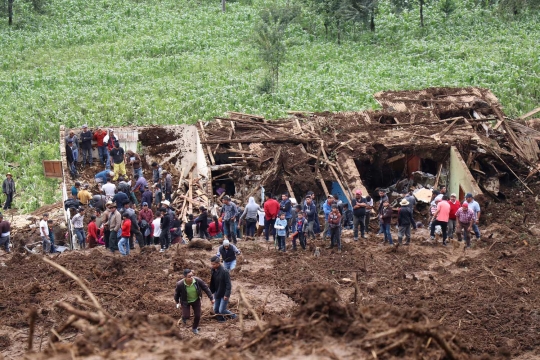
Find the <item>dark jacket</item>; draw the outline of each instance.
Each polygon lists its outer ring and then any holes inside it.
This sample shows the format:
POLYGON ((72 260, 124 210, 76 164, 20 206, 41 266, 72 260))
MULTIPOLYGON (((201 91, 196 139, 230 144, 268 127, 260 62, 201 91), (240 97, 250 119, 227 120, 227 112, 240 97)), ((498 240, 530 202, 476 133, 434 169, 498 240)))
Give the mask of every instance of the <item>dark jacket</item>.
POLYGON ((303 210, 306 213, 308 222, 310 221, 314 221, 316 219, 317 215, 317 210, 315 205, 312 201, 311 205, 308 206, 307 204, 304 205, 303 210))
POLYGON ((203 211, 198 217, 195 221, 196 224, 199 224, 200 228, 200 229, 205 230, 208 228, 208 215, 207 211, 203 211))
POLYGON ((398 226, 408 226, 412 225, 415 230, 416 228, 416 224, 413 217, 413 212, 411 208, 407 206, 404 206, 400 208, 398 215, 398 226))
POLYGON ((365 216, 366 212, 366 207, 362 207, 355 209, 353 208, 358 204, 363 203, 365 204, 366 203, 366 199, 362 197, 360 198, 362 199, 352 199, 351 203, 353 210, 352 209, 354 216, 358 217, 362 217, 365 216))
POLYGON ((66 146, 66 159, 68 163, 72 163, 74 162, 74 158, 73 151, 67 144, 66 146))
POLYGON ((285 213, 286 215, 286 219, 288 219, 292 217, 291 210, 292 204, 289 198, 285 200, 281 200, 280 203, 280 211, 285 213))
POLYGON ((91 142, 93 137, 93 133, 89 130, 85 132, 81 132, 80 137, 81 141, 80 148, 83 149, 91 149, 91 142))
MULTIPOLYGON (((174 297, 175 302, 177 303, 181 302, 184 306, 188 304, 187 299, 187 293, 184 281, 184 279, 177 282, 174 297)), ((195 282, 195 286, 199 299, 201 299, 203 290, 206 293, 210 300, 213 300, 213 296, 207 284, 201 279, 197 277, 192 277, 195 282)))
POLYGON ((193 232, 193 226, 194 222, 193 221, 189 221, 185 224, 184 231, 184 232, 187 238, 190 240, 192 239, 194 235, 193 232))
POLYGON ((12 178, 10 179, 6 178, 3 182, 2 187, 2 192, 8 194, 15 194, 16 191, 15 184, 14 180, 12 178))
POLYGON ((171 225, 171 221, 169 217, 170 216, 165 215, 161 217, 161 228, 162 232, 165 231, 170 231, 171 225))
POLYGON ((232 286, 229 273, 221 264, 218 269, 212 269, 211 279, 210 284, 210 290, 214 295, 217 300, 224 297, 230 297, 232 286))
POLYGON ((393 210, 391 206, 389 206, 386 208, 382 207, 381 211, 382 219, 384 224, 390 224, 393 212, 393 210))
POLYGON ((112 199, 113 202, 115 202, 118 208, 119 209, 123 208, 124 205, 130 202, 129 201, 128 195, 122 192, 118 192, 112 199))
POLYGON ((146 202, 148 203, 149 207, 151 207, 153 198, 153 193, 149 190, 145 190, 143 194, 142 195, 141 203, 146 202))

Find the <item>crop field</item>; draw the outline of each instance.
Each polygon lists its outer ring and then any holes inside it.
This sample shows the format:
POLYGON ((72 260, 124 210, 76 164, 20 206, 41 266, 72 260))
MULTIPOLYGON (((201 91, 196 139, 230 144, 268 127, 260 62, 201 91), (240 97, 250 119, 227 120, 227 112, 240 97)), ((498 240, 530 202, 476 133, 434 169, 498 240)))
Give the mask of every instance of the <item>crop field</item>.
POLYGON ((229 110, 259 114, 269 117, 286 116, 286 110, 332 111, 355 110, 376 107, 372 94, 380 90, 421 88, 432 86, 478 86, 490 88, 498 96, 509 115, 518 115, 537 106, 540 101, 540 51, 537 45, 540 29, 537 15, 524 13, 517 17, 504 16, 492 9, 473 6, 472 2, 459 1, 455 12, 446 18, 435 3, 425 8, 426 26, 420 27, 416 8, 396 15, 385 2, 380 5, 374 34, 362 26, 344 26, 340 45, 336 40, 336 30, 331 28, 328 37, 318 15, 303 7, 301 16, 287 30, 287 58, 281 69, 279 87, 271 94, 258 91, 265 73, 252 41, 253 27, 265 2, 257 0, 227 3, 227 12, 222 13, 218 2, 181 0, 115 1, 49 0, 39 13, 31 10, 28 2, 15 2, 13 26, 9 27, 4 16, 0 26, 0 173, 12 171, 21 194, 14 204, 23 211, 30 211, 60 199, 57 181, 43 178, 41 160, 59 158, 58 129, 61 124, 69 126, 168 124, 209 120, 229 110))

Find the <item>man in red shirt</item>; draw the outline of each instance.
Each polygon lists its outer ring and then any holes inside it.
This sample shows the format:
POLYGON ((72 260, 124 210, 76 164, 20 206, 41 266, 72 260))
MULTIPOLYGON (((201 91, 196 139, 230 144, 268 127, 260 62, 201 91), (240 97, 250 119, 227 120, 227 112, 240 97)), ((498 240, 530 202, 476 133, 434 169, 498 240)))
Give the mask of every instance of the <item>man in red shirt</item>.
POLYGON ((93 248, 97 246, 98 233, 98 229, 96 223, 95 224, 96 216, 92 214, 90 222, 88 224, 88 235, 87 239, 89 246, 89 248, 93 248))
POLYGON ((93 135, 93 139, 97 142, 98 156, 99 161, 102 165, 106 165, 106 161, 108 156, 107 147, 105 143, 104 144, 104 139, 107 134, 107 133, 102 130, 99 126, 96 131, 95 131, 93 135))
POLYGON ((457 198, 455 193, 450 194, 450 199, 448 202, 450 205, 450 211, 448 225, 448 237, 449 239, 453 239, 454 232, 456 228, 456 213, 459 209, 462 206, 457 198))
POLYGON ((431 230, 430 237, 431 235, 431 240, 435 240, 435 228, 438 224, 442 229, 443 241, 443 246, 446 246, 447 230, 450 212, 450 205, 448 201, 448 198, 445 194, 440 201, 436 199, 437 209, 433 216, 431 224, 431 230))
POLYGON ((122 216, 123 221, 121 227, 121 239, 118 244, 118 247, 121 254, 125 256, 129 255, 130 251, 129 238, 130 240, 131 232, 131 221, 128 213, 124 212, 122 216))
POLYGON ((264 205, 265 219, 264 225, 265 231, 265 237, 266 241, 269 241, 269 236, 271 231, 275 242, 275 236, 274 225, 280 209, 280 203, 272 198, 272 193, 265 193, 265 201, 264 205))

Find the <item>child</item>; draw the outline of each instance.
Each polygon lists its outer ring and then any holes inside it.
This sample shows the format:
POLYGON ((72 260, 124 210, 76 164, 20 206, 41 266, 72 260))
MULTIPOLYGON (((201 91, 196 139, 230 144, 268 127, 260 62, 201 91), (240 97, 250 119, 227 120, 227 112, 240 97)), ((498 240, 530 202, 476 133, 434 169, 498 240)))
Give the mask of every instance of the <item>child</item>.
POLYGON ((121 227, 121 238, 118 244, 119 250, 122 255, 125 256, 129 255, 130 252, 129 239, 131 235, 131 220, 128 218, 130 217, 128 213, 124 213, 122 216, 123 221, 121 227))
POLYGON ((193 227, 194 223, 193 214, 189 214, 188 217, 188 221, 185 225, 184 229, 184 233, 188 240, 190 241, 192 240, 194 235, 193 232, 193 227))
POLYGON ((282 211, 279 216, 279 219, 276 220, 274 227, 277 231, 277 235, 276 242, 277 240, 278 249, 284 252, 286 251, 286 247, 285 240, 287 233, 287 221, 285 217, 286 214, 282 211))
POLYGON ((302 211, 298 211, 296 215, 296 221, 293 225, 294 232, 292 236, 293 251, 296 251, 296 239, 299 239, 300 245, 304 251, 305 249, 306 251, 306 240, 305 235, 306 227, 307 227, 303 212, 302 211))
POLYGON ((98 229, 96 223, 96 216, 92 215, 90 219, 90 221, 88 225, 88 236, 87 241, 88 239, 89 248, 93 248, 97 246, 98 233, 98 229))
POLYGON ((338 253, 341 253, 341 242, 340 238, 341 224, 341 217, 337 204, 332 204, 331 211, 328 216, 328 222, 330 231, 331 241, 331 245, 327 248, 333 248, 336 244, 338 248, 338 253))
POLYGON ((343 206, 343 211, 342 224, 345 229, 353 229, 353 212, 350 208, 349 210, 349 206, 346 202, 343 206))
POLYGON ((49 219, 47 222, 48 224, 49 232, 49 236, 51 244, 51 253, 55 253, 56 252, 55 245, 54 233, 52 227, 53 229, 53 220, 49 219))

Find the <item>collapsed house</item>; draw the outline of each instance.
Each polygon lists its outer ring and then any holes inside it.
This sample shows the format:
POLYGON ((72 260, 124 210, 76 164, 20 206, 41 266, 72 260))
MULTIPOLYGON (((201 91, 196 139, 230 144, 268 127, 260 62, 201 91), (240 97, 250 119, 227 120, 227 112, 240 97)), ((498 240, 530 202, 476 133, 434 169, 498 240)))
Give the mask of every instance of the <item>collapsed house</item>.
MULTIPOLYGON (((187 214, 196 213, 201 205, 211 209, 221 205, 221 196, 217 196, 216 189, 222 186, 237 204, 244 205, 251 195, 261 202, 265 192, 276 194, 287 192, 299 203, 309 190, 321 195, 337 194, 345 202, 351 201, 357 188, 376 197, 376 189, 399 193, 412 187, 421 203, 431 201, 433 189, 445 185, 462 200, 467 192, 477 196, 487 195, 498 201, 505 198, 500 184, 519 183, 528 190, 526 183, 540 172, 539 151, 540 132, 533 127, 539 123, 534 120, 524 123, 506 117, 497 98, 486 88, 431 88, 418 91, 388 91, 374 94, 382 109, 356 112, 322 113, 291 111, 288 119, 268 120, 261 116, 232 112, 226 117, 217 117, 211 122, 200 122, 196 125, 114 128, 122 147, 138 152, 141 156, 146 179, 151 179, 150 163, 156 161, 173 175, 173 206, 181 218, 186 219, 187 214)), ((60 133, 63 166, 64 200, 68 198, 68 190, 74 181, 69 178, 63 138, 69 131, 62 127, 60 133)), ((93 175, 85 181, 94 181, 93 175)), ((71 216, 67 210, 66 221, 71 216)), ((533 111, 523 117, 534 115, 533 111)))

